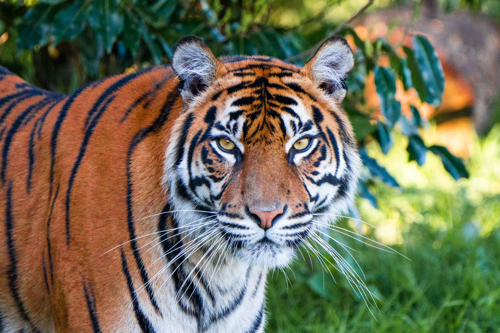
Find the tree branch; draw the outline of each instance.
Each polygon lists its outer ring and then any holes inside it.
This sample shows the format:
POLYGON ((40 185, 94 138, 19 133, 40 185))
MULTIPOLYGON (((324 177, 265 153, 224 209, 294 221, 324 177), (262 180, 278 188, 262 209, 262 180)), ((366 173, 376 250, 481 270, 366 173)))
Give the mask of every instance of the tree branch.
POLYGON ((311 57, 316 51, 324 42, 327 39, 334 36, 347 26, 350 24, 366 11, 374 2, 374 0, 369 0, 366 5, 361 8, 357 13, 334 29, 330 35, 315 45, 311 48, 297 55, 286 58, 284 61, 289 62, 293 62, 300 59, 307 57, 311 57))

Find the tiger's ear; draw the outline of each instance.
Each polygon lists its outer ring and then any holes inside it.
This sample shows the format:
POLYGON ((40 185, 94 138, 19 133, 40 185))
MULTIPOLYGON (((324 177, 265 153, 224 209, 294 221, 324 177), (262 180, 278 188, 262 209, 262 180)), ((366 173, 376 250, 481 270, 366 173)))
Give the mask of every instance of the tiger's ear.
POLYGON ((181 95, 184 101, 190 101, 196 96, 202 93, 206 88, 212 84, 217 76, 225 74, 227 71, 222 62, 215 58, 212 52, 200 38, 193 36, 186 36, 179 41, 173 54, 172 63, 172 68, 179 78, 181 82, 181 95))
POLYGON ((301 73, 310 77, 322 89, 333 98, 339 101, 343 100, 347 92, 347 87, 345 81, 354 64, 353 52, 345 39, 339 36, 335 36, 328 39, 321 45, 314 55, 301 70, 301 73))

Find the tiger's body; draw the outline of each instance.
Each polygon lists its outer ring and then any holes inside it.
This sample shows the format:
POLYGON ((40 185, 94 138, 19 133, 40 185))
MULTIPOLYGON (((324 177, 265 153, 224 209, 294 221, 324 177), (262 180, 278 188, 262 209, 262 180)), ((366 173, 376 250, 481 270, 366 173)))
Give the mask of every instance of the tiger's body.
POLYGON ((314 228, 313 213, 337 213, 351 202, 358 174, 359 160, 350 124, 339 106, 345 92, 343 81, 352 66, 352 52, 342 39, 331 39, 307 65, 301 68, 268 57, 234 57, 217 60, 200 40, 186 37, 176 48, 172 67, 159 65, 136 73, 111 77, 85 86, 68 96, 40 90, 0 67, 0 209, 1 213, 0 248, 0 332, 262 332, 264 328, 265 289, 267 270, 286 266, 294 255, 294 251, 314 228), (323 80, 315 66, 335 66, 334 80, 323 80), (320 57, 329 51, 329 63, 320 57))

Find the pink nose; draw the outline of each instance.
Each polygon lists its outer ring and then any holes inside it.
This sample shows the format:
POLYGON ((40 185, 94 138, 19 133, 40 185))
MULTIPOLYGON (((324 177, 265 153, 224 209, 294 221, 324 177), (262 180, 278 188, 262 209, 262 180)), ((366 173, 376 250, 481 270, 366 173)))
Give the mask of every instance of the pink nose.
POLYGON ((256 209, 252 209, 251 208, 250 213, 255 215, 260 219, 261 223, 261 228, 266 229, 267 229, 271 228, 273 219, 277 216, 283 213, 283 209, 282 208, 280 209, 276 209, 272 211, 263 211, 256 209))

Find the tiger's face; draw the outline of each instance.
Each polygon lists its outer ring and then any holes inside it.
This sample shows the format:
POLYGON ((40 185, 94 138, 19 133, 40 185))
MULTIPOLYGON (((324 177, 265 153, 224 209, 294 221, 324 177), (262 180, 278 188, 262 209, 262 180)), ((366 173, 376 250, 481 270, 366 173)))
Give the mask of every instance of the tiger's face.
POLYGON ((174 56, 173 67, 182 82, 181 92, 185 103, 185 111, 178 121, 167 152, 166 180, 178 219, 179 228, 183 229, 188 238, 211 237, 214 241, 222 242, 233 255, 254 264, 270 267, 280 267, 289 264, 298 246, 319 223, 324 223, 326 216, 344 211, 352 200, 358 176, 359 160, 350 123, 340 107, 340 102, 345 94, 345 77, 352 66, 352 53, 345 41, 337 38, 325 43, 307 65, 299 68, 268 57, 250 57, 228 58, 225 63, 216 59, 206 47, 197 40, 180 43, 174 56), (324 79, 326 69, 331 68, 329 80, 324 79), (204 67, 209 73, 195 72, 204 67))

